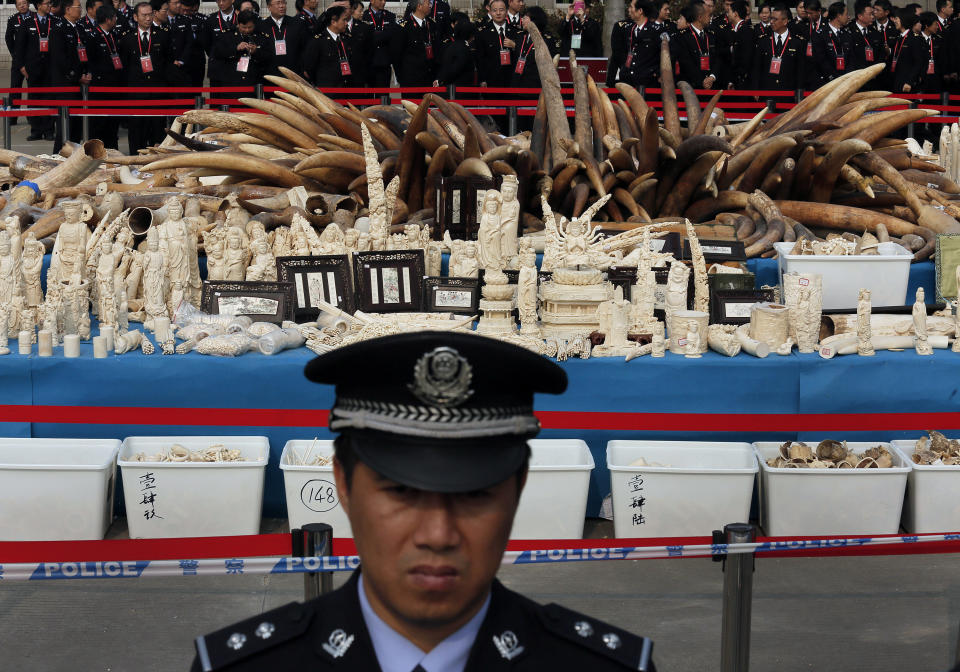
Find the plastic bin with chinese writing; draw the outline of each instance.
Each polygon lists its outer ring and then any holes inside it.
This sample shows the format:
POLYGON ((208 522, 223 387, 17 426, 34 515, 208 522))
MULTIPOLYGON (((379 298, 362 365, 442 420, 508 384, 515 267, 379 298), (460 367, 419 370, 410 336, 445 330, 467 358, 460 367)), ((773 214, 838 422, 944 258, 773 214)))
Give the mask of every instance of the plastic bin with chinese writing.
POLYGON ((352 533, 347 516, 341 505, 333 474, 333 440, 291 440, 286 443, 280 459, 280 468, 283 472, 289 525, 290 529, 299 528, 308 523, 325 523, 332 526, 334 538, 352 537, 352 533))
POLYGON ((120 441, 101 439, 11 439, 0 439, 0 541, 95 540, 103 538, 110 523, 113 507, 115 463, 120 446, 120 441))
POLYGON ((519 539, 557 539, 582 538, 585 519, 590 476, 595 464, 587 444, 581 440, 551 440, 538 439, 528 441, 531 451, 529 472, 514 521, 510 538, 519 539))
MULTIPOLYGON (((960 465, 926 464, 911 464, 902 517, 903 527, 909 532, 918 534, 960 531, 960 465)), ((906 462, 911 463, 916 440, 898 440, 890 442, 896 452, 906 462)))
MULTIPOLYGON (((760 525, 769 536, 847 535, 897 534, 899 528, 907 476, 912 465, 895 452, 890 450, 894 465, 888 468, 780 468, 768 466, 766 460, 778 456, 781 443, 757 441, 754 445, 761 467, 760 496, 760 525)), ((878 445, 890 449, 890 444, 877 442, 847 442, 848 449, 858 454, 878 445)))
POLYGON ((264 484, 264 474, 269 455, 269 443, 267 437, 249 436, 167 436, 161 437, 129 437, 124 440, 118 460, 121 471, 130 538, 250 535, 259 533, 264 484), (141 454, 150 459, 173 450, 198 453, 211 450, 238 450, 243 461, 138 461, 135 456, 141 454))
POLYGON ((652 537, 707 536, 727 523, 747 522, 757 469, 756 460, 749 443, 663 441, 612 441, 607 444, 607 461, 611 479, 615 536, 619 538, 652 537))

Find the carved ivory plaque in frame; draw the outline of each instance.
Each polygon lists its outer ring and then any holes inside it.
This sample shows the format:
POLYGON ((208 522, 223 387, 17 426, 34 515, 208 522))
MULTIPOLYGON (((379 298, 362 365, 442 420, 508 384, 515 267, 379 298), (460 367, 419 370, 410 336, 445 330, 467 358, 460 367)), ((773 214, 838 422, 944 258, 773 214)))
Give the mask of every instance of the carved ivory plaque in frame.
POLYGON ((272 322, 278 324, 292 317, 291 282, 253 281, 204 281, 202 288, 202 306, 204 311, 211 314, 245 315, 256 321, 272 322))
POLYGON ((758 290, 719 290, 711 294, 710 323, 729 324, 744 324, 750 322, 750 309, 757 302, 772 302, 774 298, 773 291, 768 289, 758 290))
POLYGON ((313 321, 319 315, 318 300, 321 300, 351 314, 355 311, 355 305, 349 257, 345 255, 320 255, 316 256, 301 256, 281 257, 276 260, 279 281, 289 282, 293 285, 294 315, 297 322, 313 321))
POLYGON ((357 309, 367 312, 420 312, 422 305, 422 292, 424 272, 424 249, 409 250, 358 252, 353 255, 354 284, 357 309))
POLYGON ((424 282, 424 309, 428 312, 449 312, 466 315, 475 315, 479 312, 480 284, 478 278, 440 277, 425 277, 424 282))

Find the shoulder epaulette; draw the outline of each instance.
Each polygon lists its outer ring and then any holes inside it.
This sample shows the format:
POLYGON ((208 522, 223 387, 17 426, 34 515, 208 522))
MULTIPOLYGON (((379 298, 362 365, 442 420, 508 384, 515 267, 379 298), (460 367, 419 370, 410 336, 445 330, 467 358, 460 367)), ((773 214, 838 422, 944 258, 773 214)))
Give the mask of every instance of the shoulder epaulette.
POLYGON ((652 669, 652 640, 638 636, 616 627, 555 604, 548 604, 539 611, 544 627, 555 636, 587 649, 604 658, 615 661, 630 669, 650 672, 652 669))
POLYGON ((307 631, 313 616, 313 610, 308 606, 298 603, 292 603, 235 624, 227 628, 196 639, 197 658, 203 671, 212 672, 234 664, 239 661, 261 653, 301 636, 307 631))

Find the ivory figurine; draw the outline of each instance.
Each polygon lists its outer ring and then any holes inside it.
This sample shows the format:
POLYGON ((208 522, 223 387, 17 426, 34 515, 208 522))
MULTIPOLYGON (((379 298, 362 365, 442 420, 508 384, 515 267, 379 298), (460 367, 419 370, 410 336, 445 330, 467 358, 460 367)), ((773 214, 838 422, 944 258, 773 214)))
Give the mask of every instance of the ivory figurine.
POLYGON ((656 320, 654 316, 655 302, 655 272, 649 269, 643 270, 638 266, 637 281, 633 288, 631 296, 633 304, 631 333, 650 333, 656 320))
POLYGON ((62 327, 63 319, 62 314, 63 306, 62 287, 60 283, 54 283, 48 286, 48 290, 41 310, 42 316, 42 328, 50 332, 52 337, 52 341, 55 346, 59 345, 62 337, 62 327))
POLYGON ((43 243, 38 242, 32 232, 26 236, 21 257, 21 268, 23 280, 24 294, 26 298, 27 305, 36 310, 43 302, 43 294, 41 286, 41 278, 44 249, 43 243))
POLYGON ((441 275, 442 267, 442 246, 440 242, 436 241, 430 241, 425 248, 425 272, 428 277, 437 277, 441 275))
POLYGON ((670 326, 672 315, 677 311, 687 309, 687 299, 688 279, 690 271, 689 267, 678 260, 674 260, 670 267, 665 295, 665 303, 666 323, 670 326))
POLYGON ((699 331, 699 325, 693 320, 689 320, 686 327, 684 356, 687 358, 700 358, 701 337, 699 331))
POLYGON ((494 189, 488 189, 483 198, 478 233, 480 265, 485 269, 497 268, 501 269, 505 267, 506 263, 501 247, 501 224, 500 217, 501 197, 499 192, 494 189))
POLYGON ((872 356, 876 354, 872 342, 872 334, 870 321, 871 317, 871 293, 869 289, 861 288, 859 292, 857 307, 857 354, 863 356, 872 356))
POLYGON ((708 346, 714 351, 729 357, 737 356, 741 349, 741 345, 736 336, 736 325, 720 324, 711 324, 708 328, 708 346))
POLYGON ((666 344, 665 333, 665 326, 663 322, 657 321, 654 327, 652 339, 652 345, 651 356, 654 358, 661 358, 665 357, 666 344))
POLYGON ((100 253, 95 275, 98 291, 97 295, 98 305, 98 317, 100 325, 117 326, 117 314, 115 280, 116 261, 113 251, 113 245, 109 238, 103 237, 100 244, 100 253))
POLYGON ((21 289, 19 279, 17 259, 14 257, 10 238, 6 230, 0 230, 0 303, 10 305, 14 296, 20 293, 21 289))
POLYGON ((183 282, 179 280, 172 283, 172 287, 170 291, 167 306, 168 315, 172 318, 181 304, 186 298, 186 288, 183 282))
POLYGON ((82 280, 80 272, 76 271, 71 277, 64 291, 64 333, 79 335, 80 339, 85 341, 90 339, 90 325, 88 287, 88 283, 82 280))
POLYGON ((121 286, 119 292, 117 299, 117 329, 116 334, 121 335, 126 334, 129 330, 129 308, 127 295, 125 287, 121 286))
POLYGON ((316 255, 341 255, 346 253, 346 247, 344 241, 344 235, 338 224, 332 223, 326 226, 319 237, 319 244, 311 252, 316 255))
POLYGON ((203 236, 207 259, 207 276, 209 280, 223 280, 225 271, 224 245, 222 240, 216 232, 203 233, 203 236))
MULTIPOLYGON (((159 245, 159 235, 155 228, 151 228, 147 237, 148 250, 143 257, 143 282, 144 296, 145 328, 152 328, 153 319, 157 317, 169 317, 166 302, 166 290, 169 278, 166 258, 160 250, 159 245)), ((234 239, 239 243, 239 238, 234 235, 234 239)))
POLYGON ((544 215, 546 238, 544 254, 543 270, 552 270, 562 267, 576 267, 582 265, 605 270, 622 259, 622 254, 619 250, 612 253, 604 252, 604 243, 598 226, 591 229, 590 222, 598 210, 603 207, 610 198, 609 194, 600 198, 579 217, 569 222, 553 213, 545 197, 541 196, 541 203, 544 215))
POLYGON ((252 264, 246 269, 246 281, 275 281, 277 278, 276 265, 276 261, 271 252, 266 238, 261 238, 254 241, 253 246, 255 254, 252 264))
POLYGON ((12 254, 18 260, 21 258, 22 250, 20 225, 19 218, 15 217, 7 217, 4 221, 4 228, 10 237, 12 254))
MULTIPOLYGON (((952 303, 954 311, 954 340, 952 346, 952 352, 960 352, 960 264, 955 269, 955 274, 957 289, 957 297, 952 303)), ((952 126, 956 127, 957 123, 952 126)))
POLYGON ((457 257, 456 264, 450 266, 450 271, 449 275, 452 277, 471 277, 476 278, 479 274, 480 261, 478 255, 478 246, 476 241, 465 241, 462 247, 462 253, 457 257))
POLYGON ((196 233, 192 230, 191 226, 183 217, 183 206, 177 197, 171 197, 166 201, 167 219, 159 226, 159 246, 166 259, 170 284, 179 281, 183 287, 188 287, 193 279, 199 276, 199 269, 194 270, 193 266, 197 264, 196 253, 196 233))
POLYGON ((517 177, 512 175, 505 175, 502 180, 500 193, 502 198, 500 209, 500 244, 502 256, 509 262, 515 263, 519 253, 518 242, 518 229, 521 213, 520 204, 517 198, 519 183, 517 177))
POLYGON ((242 237, 238 235, 236 229, 228 231, 227 238, 227 245, 224 256, 224 280, 233 281, 240 281, 244 280, 247 266, 248 252, 243 247, 243 242, 242 237))
POLYGON ((924 295, 924 289, 921 287, 916 290, 916 297, 912 312, 915 337, 916 338, 915 345, 916 354, 921 355, 932 355, 933 351, 928 341, 927 322, 927 314, 924 295))
POLYGON ((599 305, 596 312, 600 328, 605 337, 603 344, 595 346, 592 351, 592 356, 628 356, 635 353, 637 346, 628 340, 628 329, 632 304, 624 299, 622 287, 617 287, 614 292, 613 300, 604 302, 599 305))
POLYGON ((520 268, 518 280, 517 303, 520 321, 520 333, 524 335, 539 335, 540 331, 537 322, 537 305, 538 273, 535 265, 536 255, 532 250, 526 249, 520 255, 520 268))
POLYGON ((5 304, 0 304, 0 356, 10 354, 10 350, 8 346, 9 340, 9 309, 5 304))
POLYGON ((63 203, 64 219, 59 228, 56 241, 52 252, 50 270, 48 274, 48 285, 50 280, 66 282, 76 273, 83 275, 86 261, 86 248, 90 233, 86 221, 92 214, 92 207, 78 200, 70 200, 63 203))

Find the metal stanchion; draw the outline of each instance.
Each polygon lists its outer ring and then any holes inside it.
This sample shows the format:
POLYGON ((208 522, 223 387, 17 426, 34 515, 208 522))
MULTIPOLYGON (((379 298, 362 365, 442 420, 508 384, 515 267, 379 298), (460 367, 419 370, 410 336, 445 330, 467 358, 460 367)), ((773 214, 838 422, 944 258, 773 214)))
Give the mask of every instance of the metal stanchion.
POLYGON ((264 100, 264 88, 262 83, 256 83, 255 86, 255 96, 257 99, 264 100))
POLYGON ((449 84, 447 87, 447 96, 448 100, 454 100, 456 97, 456 88, 455 84, 449 84))
POLYGON ((59 130, 61 135, 61 142, 69 142, 69 108, 61 105, 58 109, 59 130))
POLYGON ((383 92, 380 96, 380 101, 381 105, 387 106, 391 105, 391 100, 389 92, 383 92))
POLYGON ((195 97, 195 109, 199 110, 203 109, 204 105, 204 98, 202 94, 197 94, 195 97))
MULTIPOLYGON (((90 139, 89 120, 89 115, 85 114, 82 118, 82 140, 85 142, 90 139)), ((82 98, 85 102, 89 100, 89 85, 81 85, 81 90, 82 98)))
MULTIPOLYGON (((915 125, 912 121, 907 127, 907 137, 915 137, 915 125)), ((916 109, 917 105, 917 101, 910 101, 909 106, 910 109, 916 109)))
POLYGON ((804 88, 800 88, 795 91, 795 102, 798 103, 802 102, 802 101, 804 97, 804 88))
MULTIPOLYGON (((329 524, 321 523, 310 523, 291 531, 293 547, 292 555, 296 557, 309 557, 332 556, 332 528, 329 524)), ((310 600, 332 591, 333 583, 333 577, 331 572, 305 572, 304 577, 304 592, 305 600, 310 600)))
MULTIPOLYGON (((754 554, 738 553, 727 555, 724 564, 721 665, 720 672, 748 672, 751 627, 752 589, 754 566, 754 554)), ((756 538, 756 528, 752 525, 744 523, 735 523, 724 526, 724 536, 727 544, 752 543, 756 538)))
MULTIPOLYGON (((12 149, 12 131, 11 116, 3 116, 3 123, 4 148, 8 150, 12 149)), ((8 113, 12 111, 8 109, 8 113)))
POLYGON ((230 112, 230 110, 229 105, 225 104, 221 105, 220 106, 220 110, 224 112, 230 112))
POLYGON ((768 98, 766 104, 768 109, 771 113, 775 113, 776 111, 776 100, 772 98, 768 98))
POLYGON ((514 105, 506 108, 507 114, 507 136, 513 136, 517 134, 517 124, 518 120, 517 109, 514 105))

